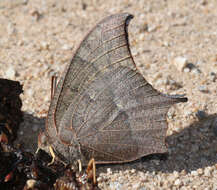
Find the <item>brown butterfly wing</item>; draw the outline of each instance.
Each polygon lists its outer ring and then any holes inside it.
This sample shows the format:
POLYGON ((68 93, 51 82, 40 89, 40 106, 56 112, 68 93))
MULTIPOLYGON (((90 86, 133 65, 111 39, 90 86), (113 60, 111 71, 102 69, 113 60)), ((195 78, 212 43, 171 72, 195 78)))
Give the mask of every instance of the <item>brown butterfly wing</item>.
POLYGON ((171 104, 181 101, 180 99, 164 96, 152 88, 139 73, 126 67, 120 67, 109 71, 108 71, 94 81, 84 93, 82 101, 84 103, 79 104, 78 111, 74 118, 72 118, 72 126, 79 126, 76 134, 83 153, 87 159, 94 158, 99 163, 110 163, 125 162, 134 160, 146 155, 156 153, 163 153, 167 151, 165 144, 165 140, 167 128, 166 114, 171 104), (95 89, 93 93, 92 89, 95 89))
POLYGON ((59 82, 54 94, 49 110, 46 123, 46 131, 48 136, 51 137, 52 141, 58 136, 60 123, 63 116, 71 104, 75 104, 75 110, 77 110, 76 105, 80 97, 83 92, 87 87, 100 71, 113 64, 114 67, 117 67, 122 64, 132 66, 132 61, 130 56, 128 53, 125 28, 126 22, 124 22, 133 16, 126 13, 122 13, 124 14, 119 14, 108 17, 103 20, 92 29, 84 39, 74 54, 71 62, 66 69, 62 77, 59 82), (116 48, 116 50, 112 50, 112 48, 116 48), (109 38, 112 37, 113 39, 109 38))
POLYGON ((57 144, 56 149, 70 160, 73 161, 74 146, 79 144, 81 152, 87 160, 93 157, 99 163, 110 163, 125 162, 134 160, 148 154, 166 152, 166 147, 164 141, 167 129, 166 114, 171 104, 179 102, 186 101, 186 99, 166 96, 161 94, 151 87, 137 70, 133 61, 129 48, 127 30, 127 25, 132 15, 122 13, 108 17, 98 24, 87 36, 82 42, 73 58, 71 63, 67 69, 63 78, 60 82, 52 103, 50 107, 56 111, 49 112, 52 119, 48 118, 48 131, 53 137, 56 133, 58 138, 64 145, 57 144), (56 127, 55 134, 53 131, 52 122, 54 122, 56 127))

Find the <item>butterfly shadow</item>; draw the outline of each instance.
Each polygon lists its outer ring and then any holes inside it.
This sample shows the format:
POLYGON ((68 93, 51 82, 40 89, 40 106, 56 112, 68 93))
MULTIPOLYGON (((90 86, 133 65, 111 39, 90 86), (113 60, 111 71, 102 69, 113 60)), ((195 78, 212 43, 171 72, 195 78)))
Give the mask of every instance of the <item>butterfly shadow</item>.
POLYGON ((168 136, 167 141, 169 146, 169 150, 168 161, 162 166, 163 171, 170 171, 168 172, 185 170, 189 172, 195 170, 209 166, 215 165, 217 162, 217 137, 215 133, 215 129, 217 122, 217 114, 213 114, 206 117, 192 124, 180 132, 174 135, 168 136))
MULTIPOLYGON (((97 173, 104 172, 110 167, 113 171, 128 170, 135 169, 139 171, 160 172, 158 171, 169 173, 176 171, 180 172, 180 171, 184 170, 188 172, 209 166, 217 164, 217 114, 213 114, 208 116, 203 119, 196 122, 192 124, 188 127, 181 131, 177 133, 167 137, 166 142, 168 145, 168 153, 164 154, 155 154, 147 156, 135 161, 129 163, 121 164, 115 164, 97 165, 97 173)), ((18 133, 16 142, 14 143, 20 144, 27 150, 33 153, 37 150, 37 143, 38 135, 39 131, 43 130, 45 125, 45 117, 41 118, 36 117, 31 114, 24 112, 24 122, 20 126, 18 133)))
POLYGON ((106 168, 110 167, 113 171, 117 170, 117 171, 129 169, 135 169, 139 171, 160 172, 171 173, 175 171, 181 172, 183 170, 190 172, 199 168, 203 168, 217 164, 217 114, 209 115, 209 116, 192 124, 188 127, 181 131, 166 138, 166 141, 168 145, 168 153, 164 154, 157 154, 146 156, 136 161, 124 164, 112 165, 99 165, 99 171, 105 172, 106 168))
POLYGON ((43 130, 45 125, 45 117, 42 118, 36 117, 33 115, 29 113, 25 112, 23 112, 23 117, 24 121, 20 124, 18 132, 16 142, 15 140, 15 144, 20 144, 23 149, 30 152, 34 153, 37 149, 37 145, 38 137, 39 132, 43 130))

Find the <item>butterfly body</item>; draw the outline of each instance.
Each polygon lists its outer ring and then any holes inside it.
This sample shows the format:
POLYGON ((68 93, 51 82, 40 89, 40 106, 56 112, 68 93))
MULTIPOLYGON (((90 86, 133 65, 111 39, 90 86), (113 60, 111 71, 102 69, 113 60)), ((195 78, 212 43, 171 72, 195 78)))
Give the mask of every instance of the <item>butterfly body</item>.
POLYGON ((121 13, 105 18, 91 30, 81 43, 74 55, 71 62, 66 69, 58 84, 51 102, 47 118, 45 132, 39 136, 39 141, 40 147, 52 146, 58 157, 66 162, 71 163, 80 159, 84 165, 93 157, 97 163, 121 163, 135 160, 143 156, 150 154, 167 152, 167 148, 165 144, 165 138, 167 129, 166 114, 171 105, 180 102, 186 102, 187 98, 167 96, 162 94, 153 88, 144 78, 137 69, 130 52, 128 40, 127 26, 132 15, 125 13, 121 13))

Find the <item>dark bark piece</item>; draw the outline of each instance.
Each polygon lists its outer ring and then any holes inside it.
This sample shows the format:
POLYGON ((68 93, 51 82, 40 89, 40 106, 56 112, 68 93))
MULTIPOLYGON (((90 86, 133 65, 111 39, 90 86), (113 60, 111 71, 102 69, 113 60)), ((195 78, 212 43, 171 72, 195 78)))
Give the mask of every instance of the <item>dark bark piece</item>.
POLYGON ((23 92, 22 87, 19 82, 5 79, 0 79, 0 138, 0 142, 4 141, 6 143, 11 143, 16 137, 17 132, 19 125, 23 120, 23 117, 21 109, 22 105, 22 102, 19 96, 22 92, 23 92))
POLYGON ((163 153, 167 151, 165 140, 167 128, 166 115, 170 106, 179 102, 186 102, 187 98, 176 96, 163 95, 156 90, 145 80, 136 67, 130 52, 128 40, 127 26, 132 15, 126 13, 122 13, 107 17, 94 27, 81 43, 74 55, 71 62, 66 69, 58 84, 53 97, 48 114, 45 133, 50 144, 59 157, 63 158, 69 162, 73 162, 79 159, 82 159, 83 164, 87 164, 89 159, 94 158, 97 163, 120 163, 132 161, 149 154, 158 153, 163 153))

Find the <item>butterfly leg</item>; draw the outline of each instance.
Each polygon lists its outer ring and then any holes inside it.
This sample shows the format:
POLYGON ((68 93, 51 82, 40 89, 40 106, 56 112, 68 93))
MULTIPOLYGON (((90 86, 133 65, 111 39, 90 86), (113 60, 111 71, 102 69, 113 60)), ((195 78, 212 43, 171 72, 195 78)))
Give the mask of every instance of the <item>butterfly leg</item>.
POLYGON ((93 179, 93 183, 96 184, 96 166, 94 158, 92 158, 89 162, 86 170, 87 174, 91 173, 89 172, 92 171, 91 174, 93 176, 91 176, 93 179))
POLYGON ((35 153, 36 155, 38 153, 41 148, 38 147, 35 153))
MULTIPOLYGON (((49 147, 49 151, 51 155, 52 159, 52 161, 48 163, 48 166, 53 164, 55 160, 56 157, 53 149, 50 145, 49 147)), ((39 147, 38 147, 35 153, 35 154, 39 154, 38 153, 41 148, 39 147)))
POLYGON ((55 160, 56 157, 53 149, 50 145, 49 147, 49 150, 52 157, 52 160, 49 164, 48 162, 48 166, 53 164, 55 160))
POLYGON ((77 159, 79 172, 83 171, 82 170, 82 164, 80 158, 78 161, 77 159))

